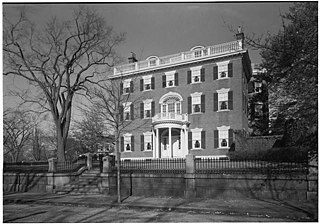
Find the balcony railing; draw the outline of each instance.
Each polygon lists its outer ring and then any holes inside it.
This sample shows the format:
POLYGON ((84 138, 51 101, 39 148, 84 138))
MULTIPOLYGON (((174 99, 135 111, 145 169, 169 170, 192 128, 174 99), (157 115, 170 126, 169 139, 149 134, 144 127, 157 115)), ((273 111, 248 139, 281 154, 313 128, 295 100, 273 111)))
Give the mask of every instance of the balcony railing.
POLYGON ((158 113, 152 118, 152 122, 170 121, 187 122, 188 120, 188 114, 184 114, 170 113, 158 113))
POLYGON ((177 54, 161 57, 157 59, 151 58, 153 59, 136 62, 134 63, 121 65, 114 68, 114 75, 117 75, 129 72, 133 72, 146 70, 150 68, 159 68, 168 65, 172 65, 177 63, 186 62, 191 60, 203 58, 211 56, 216 56, 227 53, 235 52, 243 49, 237 40, 232 42, 230 42, 212 46, 205 47, 200 49, 196 49, 191 51, 183 52, 177 54))

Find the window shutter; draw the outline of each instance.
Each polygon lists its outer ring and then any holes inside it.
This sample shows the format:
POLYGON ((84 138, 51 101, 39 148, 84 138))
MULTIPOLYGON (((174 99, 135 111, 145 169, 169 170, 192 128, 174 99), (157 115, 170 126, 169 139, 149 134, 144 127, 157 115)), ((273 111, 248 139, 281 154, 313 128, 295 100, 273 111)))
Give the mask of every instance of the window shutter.
POLYGON ((229 110, 233 110, 233 91, 229 91, 228 94, 228 108, 229 110))
POLYGON ((144 151, 144 135, 141 135, 141 151, 144 151))
POLYGON ((234 64, 230 63, 228 65, 228 77, 233 77, 233 65, 234 64))
POLYGON ((155 89, 155 77, 152 77, 151 80, 151 89, 155 89))
POLYGON ((123 83, 121 81, 120 86, 120 95, 124 94, 123 93, 123 83))
POLYGON ((218 93, 214 93, 213 95, 213 99, 214 111, 218 111, 218 93))
POLYGON ((134 151, 134 136, 131 136, 131 151, 134 151))
POLYGON ((174 78, 175 86, 178 86, 178 73, 177 72, 174 74, 174 78))
POLYGON ((191 70, 188 70, 187 73, 187 84, 190 84, 191 82, 191 70))
POLYGON ((134 89, 134 85, 132 80, 130 83, 130 92, 133 93, 134 89))
POLYGON ((122 153, 124 150, 124 137, 121 137, 120 140, 120 145, 121 149, 120 149, 122 153))
POLYGON ((166 75, 163 75, 162 78, 162 87, 165 88, 166 86, 166 75))
POLYGON ((206 135, 205 131, 202 131, 201 134, 201 148, 204 149, 206 148, 206 135))
POLYGON ((200 75, 201 82, 205 82, 205 68, 201 68, 201 77, 200 75))
POLYGON ((213 80, 219 79, 218 78, 218 66, 214 66, 213 69, 213 80))
POLYGON ((219 148, 219 139, 218 130, 214 130, 214 148, 219 148))
POLYGON ((134 120, 134 106, 133 102, 130 106, 130 110, 131 120, 134 120))
POLYGON ((144 87, 143 86, 144 84, 143 79, 140 79, 140 91, 143 91, 144 87))
POLYGON ((205 113, 205 95, 201 95, 201 112, 204 113, 205 113))
POLYGON ((120 122, 122 122, 124 120, 123 107, 124 106, 120 106, 119 111, 120 118, 120 122))
POLYGON ((188 132, 188 149, 192 149, 192 132, 188 132))
POLYGON ((233 129, 229 129, 229 146, 228 144, 229 148, 232 144, 233 142, 233 129))
POLYGON ((192 99, 190 95, 188 98, 188 114, 191 114, 192 110, 190 109, 192 109, 191 106, 192 108, 191 101, 192 99))
POLYGON ((151 115, 152 117, 155 116, 155 103, 153 100, 151 103, 151 115))
POLYGON ((142 101, 140 104, 140 119, 143 119, 144 117, 144 104, 142 101))

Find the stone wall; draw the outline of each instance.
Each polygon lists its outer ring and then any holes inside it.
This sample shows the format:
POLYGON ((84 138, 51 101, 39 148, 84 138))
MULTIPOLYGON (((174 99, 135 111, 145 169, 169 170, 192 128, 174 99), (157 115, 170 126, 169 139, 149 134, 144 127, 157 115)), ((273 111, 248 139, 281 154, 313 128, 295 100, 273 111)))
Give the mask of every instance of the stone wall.
POLYGON ((4 173, 3 176, 3 191, 6 192, 46 192, 47 180, 47 174, 45 173, 4 173))

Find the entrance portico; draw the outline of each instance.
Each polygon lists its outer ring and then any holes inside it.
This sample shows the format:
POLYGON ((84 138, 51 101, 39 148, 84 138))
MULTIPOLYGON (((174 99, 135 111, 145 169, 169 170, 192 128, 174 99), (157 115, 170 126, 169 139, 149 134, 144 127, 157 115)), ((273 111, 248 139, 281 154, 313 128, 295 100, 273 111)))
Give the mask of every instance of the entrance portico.
POLYGON ((185 157, 188 153, 188 127, 189 123, 187 114, 181 114, 181 104, 182 98, 179 93, 169 92, 160 98, 159 102, 161 110, 161 112, 155 115, 152 119, 153 131, 152 130, 153 140, 153 157, 156 158, 181 158, 185 157))

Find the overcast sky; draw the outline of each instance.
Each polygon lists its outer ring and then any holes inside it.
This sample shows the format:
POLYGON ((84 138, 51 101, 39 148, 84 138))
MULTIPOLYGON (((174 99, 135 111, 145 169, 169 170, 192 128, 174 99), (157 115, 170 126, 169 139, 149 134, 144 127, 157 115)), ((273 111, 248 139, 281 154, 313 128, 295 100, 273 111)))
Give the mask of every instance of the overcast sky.
MULTIPOLYGON (((116 31, 126 33, 126 41, 119 49, 120 55, 127 59, 131 52, 135 52, 137 56, 141 61, 151 55, 164 56, 190 50, 194 46, 199 45, 208 46, 236 40, 225 24, 231 25, 235 28, 239 26, 243 27, 245 33, 249 34, 254 33, 258 34, 275 33, 280 29, 281 25, 280 13, 287 13, 289 6, 293 4, 289 2, 267 2, 263 3, 253 2, 245 3, 155 3, 97 4, 85 4, 96 9, 100 14, 104 16, 108 24, 113 26, 116 31)), ((26 9, 29 16, 35 21, 42 24, 52 16, 57 15, 60 19, 69 18, 77 4, 28 4, 26 9)), ((3 12, 11 16, 15 15, 21 5, 15 4, 3 4, 3 12)), ((258 52, 249 50, 249 54, 253 63, 260 63, 261 61, 258 52)), ((10 88, 14 88, 12 79, 4 78, 4 94, 10 88)))

